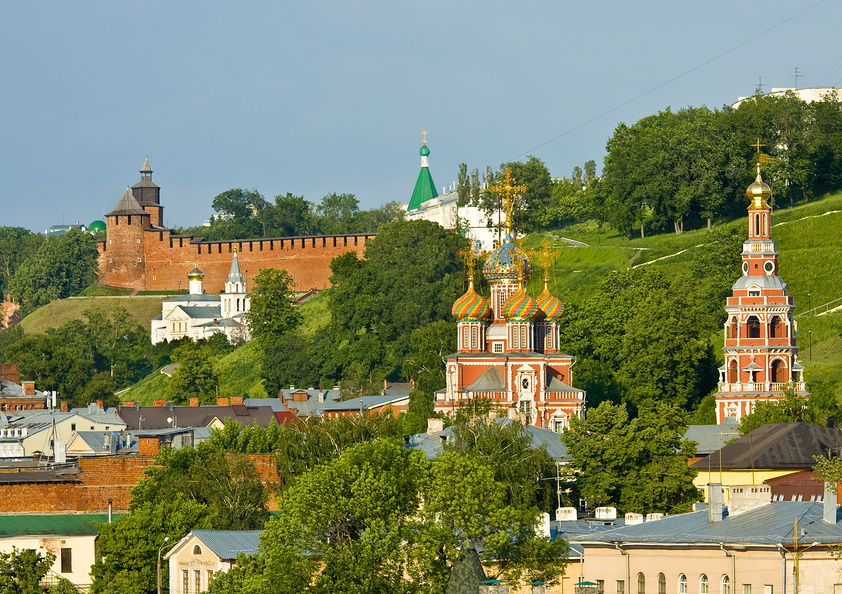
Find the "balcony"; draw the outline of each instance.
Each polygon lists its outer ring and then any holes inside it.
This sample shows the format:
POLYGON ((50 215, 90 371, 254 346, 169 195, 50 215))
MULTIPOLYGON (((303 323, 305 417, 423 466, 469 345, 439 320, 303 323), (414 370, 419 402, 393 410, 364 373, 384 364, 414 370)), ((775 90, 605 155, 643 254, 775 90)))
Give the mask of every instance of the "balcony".
POLYGON ((778 383, 770 382, 746 382, 744 383, 720 383, 719 388, 719 393, 734 393, 777 392, 782 393, 787 390, 790 386, 797 392, 805 392, 805 382, 778 383))

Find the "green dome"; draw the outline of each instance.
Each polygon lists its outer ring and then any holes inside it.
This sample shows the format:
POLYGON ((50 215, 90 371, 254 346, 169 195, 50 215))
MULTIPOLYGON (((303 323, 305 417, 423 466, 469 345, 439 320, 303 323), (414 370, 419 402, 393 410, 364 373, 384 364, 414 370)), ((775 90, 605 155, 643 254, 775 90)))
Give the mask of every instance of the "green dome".
POLYGON ((90 231, 106 231, 106 225, 104 221, 98 220, 94 220, 88 227, 90 231))
POLYGON ((429 156, 430 152, 429 148, 425 145, 423 145, 419 152, 419 153, 422 157, 426 157, 429 156))

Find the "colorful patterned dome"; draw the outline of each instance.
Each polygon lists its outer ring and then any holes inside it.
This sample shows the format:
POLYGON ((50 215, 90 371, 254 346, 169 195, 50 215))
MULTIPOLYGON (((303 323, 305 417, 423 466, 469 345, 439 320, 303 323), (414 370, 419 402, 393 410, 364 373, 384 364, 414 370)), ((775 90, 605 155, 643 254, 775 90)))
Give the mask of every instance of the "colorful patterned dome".
POLYGON ((484 320, 490 317, 491 311, 489 304, 483 297, 476 293, 473 287, 473 280, 472 278, 469 287, 466 293, 455 302, 452 309, 452 314, 457 320, 464 321, 477 321, 484 320))
POLYGON ((549 291, 545 281, 545 288, 535 301, 543 313, 546 320, 551 321, 557 321, 562 317, 564 310, 564 306, 560 299, 552 295, 549 291))
POLYGON ((507 320, 532 320, 542 315, 542 312, 538 305, 536 300, 529 296, 523 288, 519 288, 516 292, 512 294, 503 306, 503 313, 507 320))
POLYGON ((491 283, 507 280, 513 282, 519 280, 521 270, 524 283, 530 279, 533 271, 532 264, 525 254, 513 243, 511 236, 507 234, 502 245, 490 254, 484 266, 483 273, 486 279, 491 283))

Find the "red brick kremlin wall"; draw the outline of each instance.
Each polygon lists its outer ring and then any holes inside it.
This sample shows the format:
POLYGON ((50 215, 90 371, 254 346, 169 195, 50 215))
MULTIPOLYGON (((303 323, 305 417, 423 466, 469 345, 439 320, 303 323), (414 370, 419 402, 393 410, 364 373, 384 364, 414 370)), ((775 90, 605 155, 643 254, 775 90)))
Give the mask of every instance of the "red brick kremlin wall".
MULTIPOLYGON (((80 472, 77 476, 77 482, 55 483, 7 483, 0 485, 0 513, 23 513, 72 512, 105 513, 111 499, 114 512, 126 512, 129 506, 131 489, 137 485, 147 467, 154 462, 155 456, 151 456, 85 457, 79 459, 78 464, 80 472)), ((253 461, 258 475, 265 484, 278 484, 277 471, 272 454, 249 454, 244 456, 253 461)), ((276 497, 270 496, 267 506, 270 511, 277 510, 276 497)), ((18 473, 19 477, 24 478, 26 473, 18 473)))
POLYGON ((358 234, 219 241, 208 241, 190 236, 176 235, 165 229, 138 229, 141 217, 133 217, 132 225, 127 224, 127 216, 108 218, 107 239, 99 243, 100 285, 141 290, 174 290, 188 288, 187 274, 196 264, 205 274, 203 287, 206 293, 218 293, 222 291, 230 269, 234 248, 238 253, 239 262, 249 289, 253 279, 262 268, 286 269, 296 284, 296 291, 329 288, 330 263, 333 258, 353 250, 362 258, 366 244, 375 234, 358 234))

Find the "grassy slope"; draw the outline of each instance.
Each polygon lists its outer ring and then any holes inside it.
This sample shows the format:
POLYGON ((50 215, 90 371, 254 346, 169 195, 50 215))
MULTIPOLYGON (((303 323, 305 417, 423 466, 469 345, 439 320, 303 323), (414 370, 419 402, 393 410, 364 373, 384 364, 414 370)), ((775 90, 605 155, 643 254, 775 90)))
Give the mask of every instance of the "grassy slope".
MULTIPOLYGON (((250 342, 218 360, 216 370, 220 378, 219 397, 243 396, 260 398, 267 397, 260 374, 260 352, 255 343, 250 342)), ((155 398, 164 398, 164 389, 167 377, 156 370, 155 371, 119 395, 122 401, 139 401, 143 405, 150 405, 155 398)), ((327 309, 327 294, 321 293, 303 304, 300 308, 304 318, 301 330, 306 337, 312 338, 317 330, 329 322, 329 313, 327 309)))
POLYGON ((40 308, 22 320, 21 324, 27 334, 43 333, 46 329, 59 326, 69 320, 83 318, 82 312, 86 309, 97 307, 109 310, 115 303, 124 306, 137 320, 141 326, 148 328, 151 319, 161 313, 161 303, 167 296, 157 297, 82 297, 58 300, 40 308))

